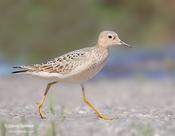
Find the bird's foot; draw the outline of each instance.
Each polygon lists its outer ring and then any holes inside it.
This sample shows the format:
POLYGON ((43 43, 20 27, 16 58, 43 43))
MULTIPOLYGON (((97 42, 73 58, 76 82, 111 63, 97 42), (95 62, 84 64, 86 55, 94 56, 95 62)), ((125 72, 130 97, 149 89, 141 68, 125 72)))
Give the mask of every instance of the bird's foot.
POLYGON ((42 110, 42 106, 43 106, 40 102, 37 106, 38 111, 40 115, 41 119, 46 119, 46 115, 42 110))
POLYGON ((102 114, 97 114, 97 117, 101 118, 99 119, 107 120, 111 120, 118 119, 118 117, 114 118, 111 118, 102 114))

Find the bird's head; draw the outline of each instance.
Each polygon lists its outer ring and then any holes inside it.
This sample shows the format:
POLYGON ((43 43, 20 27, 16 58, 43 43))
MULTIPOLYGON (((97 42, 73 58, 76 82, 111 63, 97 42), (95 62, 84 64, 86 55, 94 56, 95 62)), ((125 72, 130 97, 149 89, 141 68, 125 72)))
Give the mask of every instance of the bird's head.
POLYGON ((112 31, 105 31, 101 32, 99 36, 97 45, 101 47, 108 48, 114 45, 123 45, 130 48, 133 47, 131 45, 127 44, 121 40, 119 39, 118 34, 112 31))

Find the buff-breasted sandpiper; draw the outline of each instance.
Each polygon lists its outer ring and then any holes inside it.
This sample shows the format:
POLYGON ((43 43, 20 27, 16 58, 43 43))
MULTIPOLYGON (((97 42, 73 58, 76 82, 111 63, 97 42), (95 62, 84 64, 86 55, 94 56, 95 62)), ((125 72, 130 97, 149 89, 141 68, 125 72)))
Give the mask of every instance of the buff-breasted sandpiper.
POLYGON ((109 120, 113 119, 104 115, 100 112, 92 105, 88 99, 85 94, 85 91, 83 83, 87 80, 92 78, 94 76, 104 67, 108 57, 109 53, 108 51, 109 47, 116 45, 124 45, 128 47, 132 47, 121 40, 120 40, 116 32, 110 31, 105 31, 101 32, 98 38, 97 42, 95 46, 81 49, 70 52, 45 63, 32 65, 13 67, 20 69, 17 71, 12 72, 12 73, 16 73, 29 74, 41 77, 48 80, 49 82, 47 85, 46 89, 42 98, 38 104, 37 108, 40 115, 42 119, 47 118, 42 110, 42 108, 46 98, 46 96, 51 86, 59 82, 64 82, 79 83, 81 86, 83 98, 84 102, 96 113, 97 117, 98 117, 105 120, 109 120))

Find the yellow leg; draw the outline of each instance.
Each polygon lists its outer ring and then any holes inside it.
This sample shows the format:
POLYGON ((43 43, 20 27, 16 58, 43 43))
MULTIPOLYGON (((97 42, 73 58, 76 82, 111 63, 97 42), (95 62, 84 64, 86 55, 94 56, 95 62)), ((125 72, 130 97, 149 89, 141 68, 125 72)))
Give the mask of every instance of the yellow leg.
POLYGON ((97 116, 98 117, 105 120, 112 120, 112 118, 110 118, 104 115, 95 108, 89 101, 85 94, 85 90, 83 85, 81 85, 83 98, 84 102, 94 111, 97 116))
POLYGON ((55 81, 55 82, 48 83, 48 84, 43 96, 42 97, 42 98, 38 104, 37 107, 39 113, 41 118, 44 119, 46 118, 46 116, 44 112, 43 113, 42 108, 46 98, 46 96, 51 86, 57 83, 59 83, 55 81))

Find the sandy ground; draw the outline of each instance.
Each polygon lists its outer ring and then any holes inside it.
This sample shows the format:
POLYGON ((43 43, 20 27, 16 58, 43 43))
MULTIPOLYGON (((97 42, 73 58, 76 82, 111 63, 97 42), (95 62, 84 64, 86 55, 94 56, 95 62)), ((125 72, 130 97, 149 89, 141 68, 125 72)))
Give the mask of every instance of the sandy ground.
POLYGON ((103 79, 96 80, 89 82, 85 85, 87 96, 94 105, 102 112, 106 115, 113 117, 119 117, 119 119, 115 119, 111 121, 105 121, 97 118, 93 112, 83 103, 79 85, 65 84, 56 84, 50 91, 50 96, 45 104, 44 109, 49 119, 41 120, 36 110, 36 104, 41 97, 47 82, 29 77, 23 76, 14 76, 10 77, 0 77, 0 113, 1 135, 5 134, 8 136, 15 135, 19 136, 26 135, 36 135, 40 136, 49 135, 74 136, 129 136, 175 136, 175 80, 169 79, 158 80, 136 79, 120 79, 122 80, 113 79, 109 80, 103 79), (54 104, 49 107, 48 103, 54 104))

